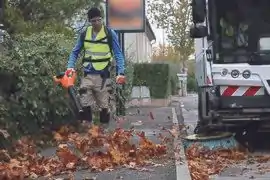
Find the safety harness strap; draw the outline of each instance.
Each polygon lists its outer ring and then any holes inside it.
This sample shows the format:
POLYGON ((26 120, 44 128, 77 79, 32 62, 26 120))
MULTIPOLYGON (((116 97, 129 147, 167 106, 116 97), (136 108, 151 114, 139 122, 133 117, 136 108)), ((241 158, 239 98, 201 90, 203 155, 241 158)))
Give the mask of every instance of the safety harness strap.
POLYGON ((92 41, 94 40, 86 40, 85 38, 84 42, 87 42, 95 44, 109 44, 109 42, 107 41, 103 41, 108 39, 106 38, 108 37, 104 37, 104 38, 98 40, 92 41))
POLYGON ((108 62, 112 59, 110 58, 98 59, 84 58, 83 57, 83 62, 89 62, 93 63, 100 62, 108 62))

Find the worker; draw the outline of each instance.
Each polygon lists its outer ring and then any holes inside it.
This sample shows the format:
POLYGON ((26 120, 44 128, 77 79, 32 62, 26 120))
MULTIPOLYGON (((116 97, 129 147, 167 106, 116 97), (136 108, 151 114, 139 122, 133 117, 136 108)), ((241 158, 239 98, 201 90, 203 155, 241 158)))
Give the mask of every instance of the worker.
POLYGON ((247 34, 248 26, 247 24, 243 22, 239 22, 236 14, 235 11, 226 11, 225 15, 224 17, 220 19, 220 24, 222 32, 222 47, 228 49, 232 48, 232 50, 235 46, 233 45, 236 45, 236 47, 247 47, 248 45, 248 38, 247 34))
POLYGON ((73 49, 69 57, 66 73, 68 75, 73 72, 80 52, 83 50, 84 51, 83 60, 84 76, 81 81, 80 88, 80 98, 82 106, 84 111, 80 115, 80 120, 84 120, 92 122, 92 115, 93 109, 96 105, 98 107, 100 123, 106 126, 108 126, 110 118, 109 107, 109 95, 108 89, 110 85, 110 67, 113 59, 115 60, 116 70, 117 70, 116 81, 117 84, 125 84, 125 77, 124 73, 125 67, 124 56, 118 41, 118 37, 114 30, 109 28, 104 25, 102 16, 101 11, 97 8, 91 8, 87 13, 89 21, 91 25, 86 28, 86 30, 81 33, 74 48, 73 49))

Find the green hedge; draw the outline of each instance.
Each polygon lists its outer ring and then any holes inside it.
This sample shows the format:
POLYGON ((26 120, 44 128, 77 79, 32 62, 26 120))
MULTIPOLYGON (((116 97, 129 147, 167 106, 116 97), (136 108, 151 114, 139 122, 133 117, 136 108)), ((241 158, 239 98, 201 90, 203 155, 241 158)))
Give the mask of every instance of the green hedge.
POLYGON ((187 91, 190 92, 197 92, 197 84, 195 76, 189 75, 187 78, 187 91))
POLYGON ((54 85, 52 77, 54 75, 58 72, 65 70, 68 56, 73 42, 73 38, 69 39, 63 35, 59 34, 49 34, 45 32, 41 32, 30 36, 24 36, 18 35, 14 41, 7 41, 6 47, 10 50, 7 53, 1 54, 1 63, 0 72, 8 72, 17 79, 12 82, 15 87, 8 90, 1 94, 2 97, 0 111, 1 115, 0 124, 0 128, 7 129, 14 137, 19 136, 22 134, 31 134, 40 132, 41 129, 48 128, 57 127, 71 119, 71 112, 68 105, 69 103, 66 93, 63 89, 54 85))
POLYGON ((176 74, 172 69, 171 65, 163 63, 155 64, 144 63, 142 64, 134 64, 134 69, 133 86, 148 86, 150 89, 150 93, 152 98, 166 98, 174 92, 177 87, 177 85, 176 78, 177 78, 176 74))
POLYGON ((112 98, 113 98, 112 102, 115 101, 116 104, 112 103, 109 105, 111 105, 111 110, 114 111, 114 110, 117 111, 112 113, 115 113, 117 115, 125 115, 125 104, 130 98, 132 90, 133 75, 134 69, 132 61, 129 57, 126 57, 125 62, 125 75, 127 79, 124 87, 118 87, 118 85, 116 84, 115 77, 116 79, 115 66, 112 70, 112 82, 113 88, 115 93, 112 98), (120 91, 115 90, 118 88, 119 88, 120 91), (114 107, 115 106, 117 107, 114 107))
POLYGON ((171 95, 177 95, 178 93, 178 91, 180 87, 179 81, 177 75, 178 72, 179 74, 179 66, 176 64, 171 63, 170 65, 169 63, 170 67, 170 83, 171 95))

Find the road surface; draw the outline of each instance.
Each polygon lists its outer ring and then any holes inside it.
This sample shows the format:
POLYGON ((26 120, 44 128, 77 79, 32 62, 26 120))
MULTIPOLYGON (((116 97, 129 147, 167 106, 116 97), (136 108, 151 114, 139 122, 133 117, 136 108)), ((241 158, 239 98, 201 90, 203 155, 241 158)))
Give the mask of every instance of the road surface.
MULTIPOLYGON (((115 180, 119 179, 126 180, 182 180, 191 180, 188 178, 189 174, 186 165, 176 165, 174 149, 175 149, 175 141, 171 141, 173 142, 168 144, 168 155, 166 159, 162 158, 158 161, 159 164, 163 164, 165 166, 151 167, 147 167, 150 171, 140 171, 132 170, 124 168, 120 168, 110 172, 93 173, 88 170, 79 170, 74 173, 76 180, 90 179, 99 180, 115 180), (180 175, 181 172, 185 173, 180 175)), ((167 131, 165 133, 164 129, 171 129, 175 120, 178 120, 172 118, 176 116, 173 107, 147 108, 129 108, 127 115, 127 120, 121 124, 121 127, 127 129, 134 125, 136 130, 145 132, 147 137, 151 140, 155 142, 160 143, 156 136, 160 133, 172 138, 167 131), (149 112, 152 112, 154 119, 149 118, 149 112)), ((49 148, 42 151, 42 155, 47 156, 51 156, 55 154, 56 148, 49 148)), ((55 178, 62 179, 67 176, 63 175, 55 178)), ((116 124, 112 125, 116 127, 116 124)), ((179 111, 177 114, 179 115, 179 111)))
MULTIPOLYGON (((250 159, 239 165, 233 165, 230 167, 226 168, 223 172, 218 175, 211 177, 212 180, 246 180, 250 179, 263 180, 270 180, 270 162, 264 163, 259 164, 254 162, 250 159), (263 172, 260 171, 260 169, 263 169, 263 172), (268 171, 269 172, 264 172, 264 171, 268 171)), ((186 97, 181 97, 180 100, 183 105, 182 110, 182 114, 184 119, 184 123, 190 127, 188 131, 189 134, 192 134, 196 124, 198 117, 197 104, 198 98, 196 94, 191 94, 186 97)), ((255 155, 270 155, 270 150, 268 147, 266 150, 265 146, 258 149, 252 154, 255 155)), ((269 135, 262 135, 258 136, 258 142, 259 140, 261 145, 265 145, 269 144, 270 140, 270 139, 269 135), (265 141, 261 140, 264 139, 265 141)))

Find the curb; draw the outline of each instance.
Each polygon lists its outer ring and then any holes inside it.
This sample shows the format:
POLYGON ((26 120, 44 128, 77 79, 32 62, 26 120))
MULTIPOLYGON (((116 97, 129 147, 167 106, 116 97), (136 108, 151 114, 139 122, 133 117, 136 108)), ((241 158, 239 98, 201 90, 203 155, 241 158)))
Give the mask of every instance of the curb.
MULTIPOLYGON (((175 137, 174 140, 174 145, 175 149, 179 149, 180 151, 180 156, 182 159, 182 161, 181 162, 177 161, 177 156, 175 161, 176 171, 176 180, 192 180, 191 177, 190 171, 189 171, 187 159, 185 155, 183 146, 181 140, 177 137, 175 137)), ((172 108, 172 117, 173 123, 179 127, 179 118, 178 120, 175 108, 172 108)))

